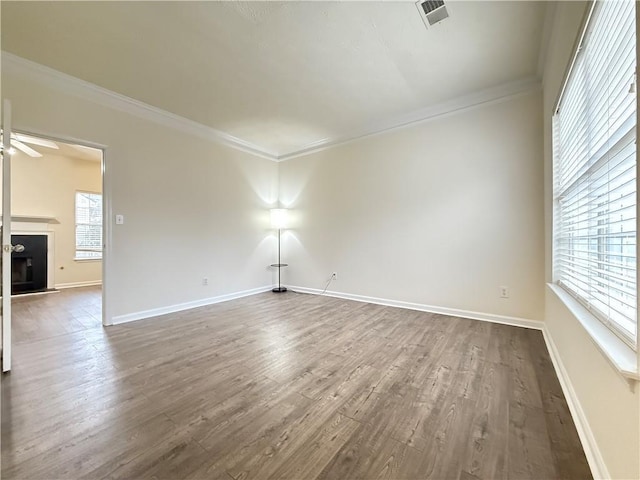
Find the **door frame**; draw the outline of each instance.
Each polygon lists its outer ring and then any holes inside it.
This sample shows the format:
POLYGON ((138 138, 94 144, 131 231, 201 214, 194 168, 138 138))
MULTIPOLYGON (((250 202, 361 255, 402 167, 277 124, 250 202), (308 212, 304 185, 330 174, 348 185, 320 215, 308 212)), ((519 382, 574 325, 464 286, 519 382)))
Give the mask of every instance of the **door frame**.
POLYGON ((57 134, 44 133, 36 129, 23 129, 14 127, 11 132, 32 136, 63 143, 69 143, 101 150, 102 154, 101 170, 102 180, 103 220, 102 224, 103 244, 102 267, 102 326, 108 326, 113 325, 111 307, 108 301, 109 297, 109 288, 112 269, 112 226, 111 222, 112 214, 112 182, 107 154, 108 147, 106 145, 73 137, 57 134))
POLYGON ((2 324, 1 328, 2 336, 2 374, 10 372, 12 364, 12 344, 11 279, 11 228, 12 224, 11 211, 11 137, 13 133, 12 126, 12 105, 10 99, 2 99, 2 127, 3 131, 2 140, 3 154, 2 163, 2 185, 9 187, 2 189, 2 203, 1 208, 3 217, 0 246, 2 259, 0 275, 2 279, 1 291, 2 297, 2 324))

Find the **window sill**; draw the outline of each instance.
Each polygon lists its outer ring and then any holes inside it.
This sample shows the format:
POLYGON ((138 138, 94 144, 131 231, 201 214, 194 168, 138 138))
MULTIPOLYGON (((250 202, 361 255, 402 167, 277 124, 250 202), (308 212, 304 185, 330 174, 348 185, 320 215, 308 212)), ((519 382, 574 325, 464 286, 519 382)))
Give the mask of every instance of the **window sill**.
POLYGON ((612 332, 594 316, 581 304, 567 292, 559 286, 551 283, 547 283, 548 288, 559 298, 583 326, 591 338, 594 343, 611 364, 623 377, 629 381, 640 381, 640 376, 638 372, 638 360, 636 352, 612 332))
POLYGON ((101 262, 102 260, 102 258, 100 257, 98 258, 74 258, 73 260, 76 262, 101 262))

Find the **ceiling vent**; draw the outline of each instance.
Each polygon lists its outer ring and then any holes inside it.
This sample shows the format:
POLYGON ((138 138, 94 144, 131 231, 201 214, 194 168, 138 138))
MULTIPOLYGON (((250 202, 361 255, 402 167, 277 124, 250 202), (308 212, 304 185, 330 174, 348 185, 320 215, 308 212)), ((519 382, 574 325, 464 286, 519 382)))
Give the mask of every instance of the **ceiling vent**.
POLYGON ((416 5, 424 22, 427 27, 434 25, 449 17, 449 13, 443 1, 439 0, 419 0, 416 5))

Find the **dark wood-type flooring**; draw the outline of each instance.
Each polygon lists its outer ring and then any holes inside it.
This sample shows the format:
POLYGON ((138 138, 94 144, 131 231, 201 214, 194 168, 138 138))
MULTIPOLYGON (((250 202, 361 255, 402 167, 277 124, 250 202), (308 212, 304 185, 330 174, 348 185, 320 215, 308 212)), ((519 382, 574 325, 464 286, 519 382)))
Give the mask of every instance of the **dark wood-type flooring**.
POLYGON ((294 479, 581 479, 590 478, 589 469, 540 331, 318 296, 267 293, 175 314, 102 329, 99 318, 99 289, 79 289, 32 299, 17 308, 15 322, 36 322, 32 325, 15 325, 14 371, 2 378, 2 479, 150 478, 231 479, 289 478, 294 479), (36 327, 39 314, 70 325, 36 327), (20 308, 32 313, 20 316, 20 308))
POLYGON ((70 333, 99 328, 102 322, 101 287, 84 287, 68 289, 37 295, 20 295, 12 297, 12 335, 14 344, 36 341, 70 333))

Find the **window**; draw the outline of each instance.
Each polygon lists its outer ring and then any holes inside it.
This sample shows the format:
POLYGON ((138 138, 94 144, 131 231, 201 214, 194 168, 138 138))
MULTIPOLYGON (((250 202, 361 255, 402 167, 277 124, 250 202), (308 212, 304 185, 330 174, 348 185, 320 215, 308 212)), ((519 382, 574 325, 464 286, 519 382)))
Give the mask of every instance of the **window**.
POLYGON ((596 1, 593 6, 582 41, 563 89, 553 121, 554 187, 554 280, 583 304, 600 320, 633 348, 636 344, 637 327, 636 186, 636 96, 635 92, 636 50, 635 1, 596 1))
POLYGON ((98 193, 76 192, 75 212, 76 222, 76 259, 98 259, 102 258, 102 195, 98 193))

